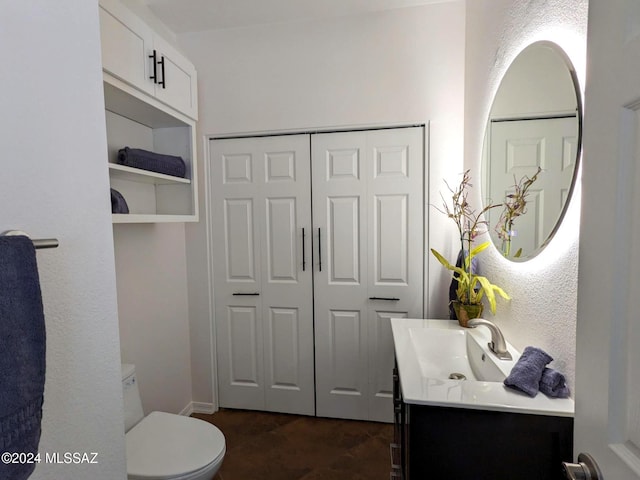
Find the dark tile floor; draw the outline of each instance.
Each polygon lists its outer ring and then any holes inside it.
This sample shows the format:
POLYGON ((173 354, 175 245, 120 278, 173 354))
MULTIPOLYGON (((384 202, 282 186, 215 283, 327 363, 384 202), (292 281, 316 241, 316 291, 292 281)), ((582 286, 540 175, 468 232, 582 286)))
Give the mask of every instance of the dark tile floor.
POLYGON ((389 444, 392 440, 393 427, 389 424, 321 418, 261 412, 223 409, 212 415, 194 414, 194 416, 216 425, 225 434, 227 451, 222 467, 214 480, 365 480, 388 479, 390 470, 389 444))

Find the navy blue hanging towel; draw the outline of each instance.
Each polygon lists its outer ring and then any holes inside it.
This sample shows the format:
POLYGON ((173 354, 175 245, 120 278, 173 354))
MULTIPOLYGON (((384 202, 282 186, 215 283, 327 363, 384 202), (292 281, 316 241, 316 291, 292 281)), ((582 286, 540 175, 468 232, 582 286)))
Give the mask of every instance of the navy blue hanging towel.
MULTIPOLYGON (((25 236, 0 236, 0 453, 26 454, 24 459, 37 454, 40 437, 45 376, 45 324, 35 250, 32 240, 25 236)), ((0 479, 23 480, 28 478, 36 467, 36 463, 0 463, 0 479)))

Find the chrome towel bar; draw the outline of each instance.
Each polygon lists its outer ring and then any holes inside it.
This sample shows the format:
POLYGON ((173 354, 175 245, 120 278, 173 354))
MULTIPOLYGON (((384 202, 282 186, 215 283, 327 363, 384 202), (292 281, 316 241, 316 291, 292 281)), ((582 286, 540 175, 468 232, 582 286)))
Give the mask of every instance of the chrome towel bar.
MULTIPOLYGON (((32 243, 36 249, 55 248, 59 247, 59 241, 55 238, 49 238, 45 239, 32 239, 32 243)), ((22 235, 31 238, 29 235, 22 231, 16 230, 10 230, 2 233, 1 235, 4 236, 22 235)))

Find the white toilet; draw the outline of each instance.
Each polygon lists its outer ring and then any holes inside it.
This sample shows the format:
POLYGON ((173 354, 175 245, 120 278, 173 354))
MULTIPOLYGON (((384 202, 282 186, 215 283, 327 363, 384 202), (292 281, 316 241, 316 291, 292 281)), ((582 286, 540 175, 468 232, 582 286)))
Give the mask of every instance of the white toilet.
POLYGON ((185 416, 161 412, 153 412, 144 417, 134 366, 129 364, 122 364, 122 376, 124 399, 127 469, 128 480, 211 480, 221 466, 226 451, 224 435, 219 429, 205 421, 185 416))

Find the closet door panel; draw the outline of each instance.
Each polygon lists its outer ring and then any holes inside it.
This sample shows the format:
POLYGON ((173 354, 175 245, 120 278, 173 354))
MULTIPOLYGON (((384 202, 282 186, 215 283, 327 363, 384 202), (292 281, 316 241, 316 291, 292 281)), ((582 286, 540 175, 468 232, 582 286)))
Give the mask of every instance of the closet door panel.
POLYGON ((366 198, 365 166, 363 162, 367 135, 363 132, 345 132, 312 135, 313 208, 315 252, 314 288, 317 415, 326 417, 361 419, 367 419, 367 375, 362 373, 367 371, 367 267, 366 246, 363 242, 363 232, 367 231, 365 210, 366 198))
POLYGON ((257 343, 257 331, 258 327, 257 320, 256 308, 252 306, 244 306, 236 305, 228 307, 228 312, 229 336, 227 340, 230 353, 229 374, 232 384, 253 387, 259 387, 260 383, 258 366, 259 362, 257 354, 260 350, 257 343), (245 348, 248 343, 250 348, 245 348))
POLYGON ((297 246, 296 211, 296 198, 269 198, 266 204, 266 230, 267 276, 269 282, 295 283, 298 278, 297 246))
POLYGON ((371 131, 367 139, 367 154, 372 167, 372 175, 368 183, 369 207, 368 268, 371 273, 368 278, 369 374, 371 388, 368 395, 369 419, 389 422, 393 421, 391 374, 394 365, 393 346, 391 334, 390 318, 423 318, 423 257, 425 249, 423 235, 423 194, 424 136, 422 127, 371 131))
POLYGON ((256 282, 255 252, 253 202, 252 198, 224 199, 224 216, 225 246, 227 281, 238 282, 256 282))
POLYGON ((328 271, 328 282, 333 285, 339 284, 343 285, 348 284, 359 285, 361 276, 360 257, 361 253, 360 238, 360 196, 342 197, 328 197, 328 215, 326 233, 327 263, 325 267, 328 271))
POLYGON ((333 383, 331 387, 331 393, 335 395, 361 396, 365 395, 366 383, 361 375, 362 368, 366 366, 366 355, 362 355, 366 347, 361 343, 363 325, 359 311, 347 311, 331 310, 329 320, 330 330, 329 347, 331 351, 331 373, 330 377, 333 383))
POLYGON ((402 194, 400 195, 376 195, 373 200, 373 230, 374 234, 372 258, 373 268, 373 283, 378 286, 401 285, 408 285, 408 195, 402 194))
POLYGON ((300 371, 298 363, 299 351, 298 339, 299 311, 294 308, 270 308, 267 327, 267 336, 271 349, 279 354, 272 357, 272 364, 270 365, 268 383, 275 389, 300 390, 300 371))
POLYGON ((241 145, 226 140, 211 143, 211 181, 212 209, 214 224, 212 235, 214 266, 214 288, 216 327, 216 347, 218 359, 218 394, 221 407, 264 409, 263 339, 261 269, 260 254, 261 242, 257 218, 261 212, 259 200, 255 195, 261 168, 257 151, 251 143, 241 145))
POLYGON ((313 415, 315 411, 313 357, 313 332, 309 137, 305 135, 218 140, 211 141, 212 196, 216 325, 221 406, 313 415), (233 330, 233 322, 224 316, 224 310, 237 305, 251 305, 255 310, 255 334, 247 328, 233 330), (256 364, 256 387, 251 390, 236 380, 230 368, 237 364, 243 373, 256 364))
POLYGON ((263 197, 263 232, 262 265, 263 317, 266 321, 264 363, 266 383, 265 394, 265 410, 311 415, 315 414, 313 340, 313 300, 311 262, 311 201, 309 135, 288 136, 258 138, 264 174, 262 187, 263 197))

